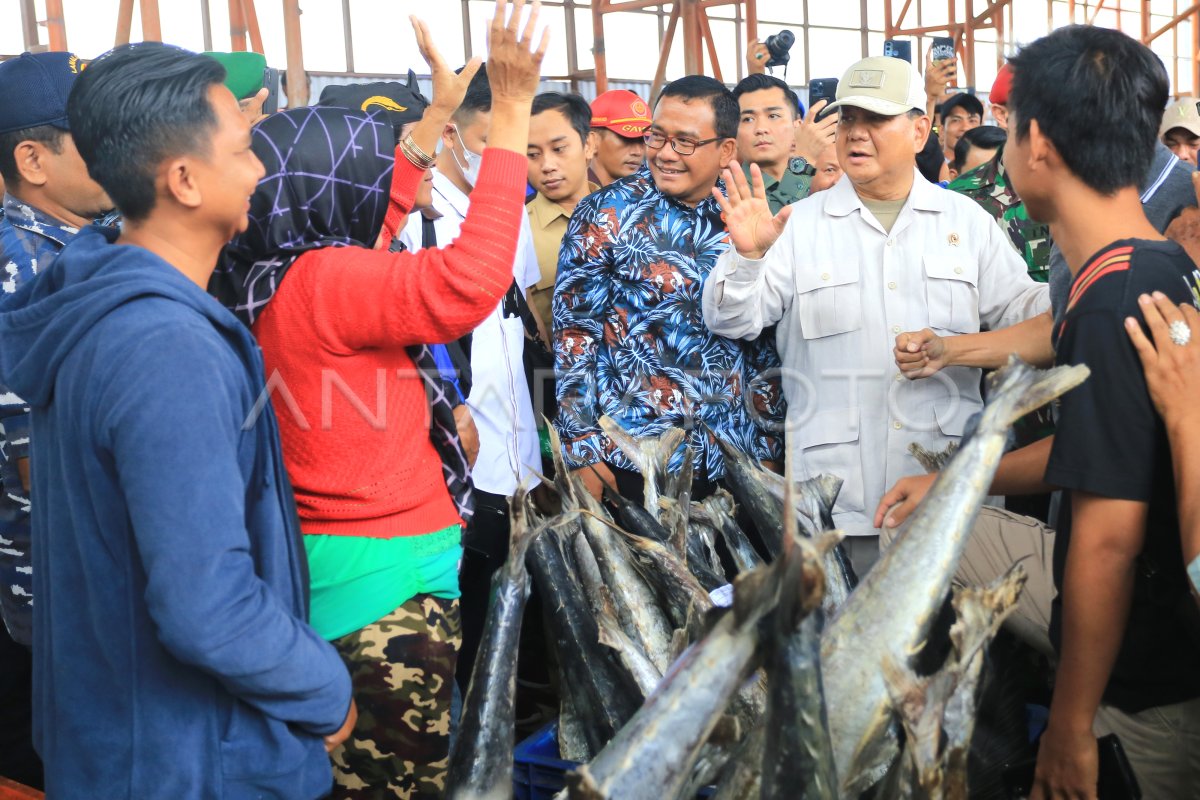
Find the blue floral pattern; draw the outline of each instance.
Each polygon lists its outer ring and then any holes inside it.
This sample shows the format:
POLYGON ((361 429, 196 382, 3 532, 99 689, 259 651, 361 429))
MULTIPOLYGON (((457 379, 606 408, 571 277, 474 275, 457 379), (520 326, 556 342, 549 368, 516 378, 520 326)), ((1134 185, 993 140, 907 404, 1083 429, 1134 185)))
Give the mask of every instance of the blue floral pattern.
MULTIPOLYGON (((771 331, 753 342, 734 341, 711 333, 703 321, 701 301, 703 282, 729 243, 719 206, 711 196, 692 209, 664 195, 656 187, 647 167, 586 198, 576 209, 563 240, 553 301, 553 320, 559 411, 555 424, 561 436, 568 467, 577 468, 602 460, 624 469, 636 468, 599 429, 598 418, 606 414, 635 436, 655 436, 675 426, 689 431, 696 475, 715 480, 725 475, 721 452, 699 426, 700 421, 737 448, 767 461, 781 458, 784 403, 777 376, 780 363, 771 331)), ((682 450, 672 458, 672 469, 681 466, 682 450)))

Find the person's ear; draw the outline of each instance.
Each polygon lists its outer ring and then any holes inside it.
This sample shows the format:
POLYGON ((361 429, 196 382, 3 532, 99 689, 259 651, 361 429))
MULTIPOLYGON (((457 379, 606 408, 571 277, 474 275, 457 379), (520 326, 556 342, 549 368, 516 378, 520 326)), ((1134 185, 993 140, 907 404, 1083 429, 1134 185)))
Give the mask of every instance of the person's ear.
POLYGON ((737 144, 736 139, 723 139, 719 145, 719 162, 721 169, 726 168, 734 158, 737 152, 737 144))
POLYGON ((1050 139, 1041 130, 1038 120, 1032 119, 1029 123, 1028 134, 1027 132, 1029 159, 1028 168, 1032 171, 1054 167, 1062 164, 1061 156, 1050 139))
POLYGON ((451 123, 447 123, 442 132, 442 143, 445 149, 449 149, 453 148, 455 139, 457 135, 457 128, 455 124, 451 123))
POLYGON ((14 149, 14 161, 22 183, 35 186, 44 186, 48 178, 45 162, 50 153, 44 143, 31 140, 26 140, 18 143, 14 149))
POLYGON ((593 131, 589 131, 588 135, 583 140, 584 159, 589 162, 593 159, 596 153, 597 145, 597 137, 593 131))
POLYGON ((165 188, 166 194, 179 204, 189 209, 196 210, 202 203, 202 194, 192 160, 187 157, 179 157, 169 162, 165 168, 165 188))
POLYGON ((914 120, 913 131, 913 135, 914 153, 920 153, 925 147, 931 131, 931 119, 927 116, 922 116, 914 120))

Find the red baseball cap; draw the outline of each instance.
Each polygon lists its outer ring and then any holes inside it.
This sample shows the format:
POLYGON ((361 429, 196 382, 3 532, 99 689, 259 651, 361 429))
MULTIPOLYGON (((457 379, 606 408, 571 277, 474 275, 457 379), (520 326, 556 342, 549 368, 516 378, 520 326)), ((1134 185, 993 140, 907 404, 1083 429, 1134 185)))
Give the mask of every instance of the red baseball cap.
POLYGON ((1007 105, 1012 79, 1012 70, 1007 62, 1000 69, 988 95, 989 102, 993 104, 1003 105, 1007 105))
POLYGON ((625 138, 639 138, 652 123, 647 105, 639 96, 629 90, 610 90, 599 95, 591 104, 592 117, 591 128, 605 128, 625 138))

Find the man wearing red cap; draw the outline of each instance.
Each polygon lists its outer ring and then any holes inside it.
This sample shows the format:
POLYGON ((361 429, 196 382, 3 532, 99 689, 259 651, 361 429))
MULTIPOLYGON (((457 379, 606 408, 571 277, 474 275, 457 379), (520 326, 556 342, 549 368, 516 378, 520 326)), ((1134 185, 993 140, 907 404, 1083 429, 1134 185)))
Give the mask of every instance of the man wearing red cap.
POLYGON ((611 90, 598 95, 591 105, 592 116, 591 129, 594 139, 595 155, 590 164, 594 176, 590 179, 602 187, 635 173, 642 167, 645 157, 644 131, 651 123, 647 104, 635 93, 625 90, 611 90))
POLYGON ((1007 106, 1011 82, 1011 69, 1006 62, 1000 69, 988 95, 988 101, 992 109, 992 114, 996 125, 1001 128, 1007 130, 1008 111, 1007 106))

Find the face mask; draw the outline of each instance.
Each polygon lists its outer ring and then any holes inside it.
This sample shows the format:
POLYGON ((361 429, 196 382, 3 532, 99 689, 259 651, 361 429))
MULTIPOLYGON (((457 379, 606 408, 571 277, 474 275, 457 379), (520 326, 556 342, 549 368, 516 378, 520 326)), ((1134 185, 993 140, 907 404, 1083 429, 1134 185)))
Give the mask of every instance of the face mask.
POLYGON ((463 151, 465 155, 465 163, 459 159, 456 149, 452 147, 450 152, 460 170, 463 174, 464 178, 471 186, 475 185, 477 181, 482 160, 482 156, 467 149, 459 129, 454 126, 460 142, 463 142, 463 151))

